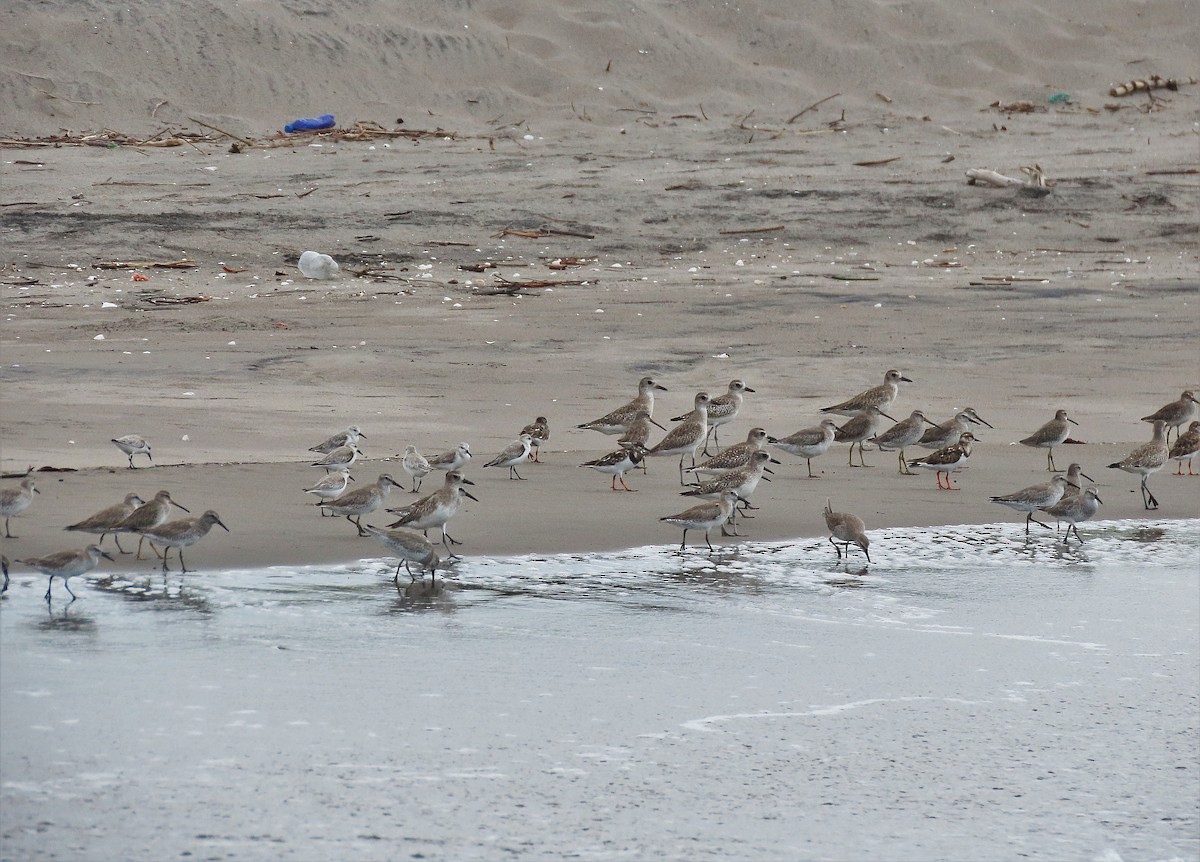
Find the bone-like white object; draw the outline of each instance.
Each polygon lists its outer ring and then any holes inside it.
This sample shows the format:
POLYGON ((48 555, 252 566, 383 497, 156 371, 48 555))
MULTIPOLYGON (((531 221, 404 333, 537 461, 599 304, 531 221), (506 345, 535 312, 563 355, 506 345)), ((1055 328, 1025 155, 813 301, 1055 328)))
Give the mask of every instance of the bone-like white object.
POLYGON ((306 277, 314 279, 322 279, 327 280, 336 277, 339 271, 339 266, 331 256, 313 251, 306 251, 299 257, 298 266, 302 274, 306 277))
POLYGON ((1018 188, 1027 185, 1023 180, 1010 177, 989 169, 968 169, 966 173, 969 185, 979 183, 995 187, 1006 188, 1018 188))

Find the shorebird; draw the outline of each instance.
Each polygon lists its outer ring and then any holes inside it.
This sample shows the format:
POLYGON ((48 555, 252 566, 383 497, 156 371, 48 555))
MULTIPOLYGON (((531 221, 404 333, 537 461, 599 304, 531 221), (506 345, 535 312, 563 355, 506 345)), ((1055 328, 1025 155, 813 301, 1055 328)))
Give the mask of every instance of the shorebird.
POLYGON ((1176 475, 1183 476, 1182 468, 1185 461, 1188 463, 1188 476, 1200 475, 1193 472, 1192 463, 1200 453, 1200 419, 1191 423, 1188 431, 1178 436, 1175 443, 1171 448, 1169 454, 1170 459, 1179 462, 1176 475))
POLYGON ((863 441, 876 435, 881 421, 881 416, 887 416, 874 407, 864 407, 860 412, 835 431, 834 442, 850 442, 849 459, 849 466, 854 467, 852 456, 856 442, 860 453, 860 466, 866 467, 863 450, 863 441))
POLYGON ((907 419, 898 422, 888 429, 872 437, 870 441, 875 443, 880 451, 899 451, 899 473, 905 475, 915 475, 908 469, 904 449, 915 443, 923 436, 925 424, 934 425, 921 410, 914 410, 907 419))
POLYGON ((457 471, 448 471, 443 488, 407 506, 398 508, 388 508, 388 512, 399 516, 396 521, 388 525, 389 529, 405 526, 426 531, 431 527, 438 527, 441 531, 441 540, 450 558, 459 558, 451 551, 450 544, 462 544, 447 535, 445 524, 457 513, 463 497, 479 501, 462 486, 476 484, 457 471))
POLYGON ((1097 488, 1092 484, 1081 494, 1067 496, 1055 504, 1044 509, 1046 513, 1061 522, 1065 521, 1069 524, 1062 542, 1066 544, 1072 530, 1082 545, 1083 541, 1077 530, 1077 523, 1087 521, 1095 515, 1102 501, 1099 497, 1097 488))
POLYGON ((520 435, 528 435, 531 439, 532 449, 529 458, 536 463, 540 463, 539 451, 540 445, 550 439, 550 432, 547 417, 538 415, 534 422, 522 428, 520 435))
POLYGON ((357 527, 359 537, 368 536, 361 524, 361 517, 377 510, 386 499, 391 487, 403 487, 387 473, 379 475, 377 482, 347 492, 335 499, 318 503, 322 508, 326 509, 336 516, 343 515, 357 527))
MULTIPOLYGON (((765 451, 757 451, 751 457, 747 465, 705 482, 694 488, 681 492, 682 495, 710 499, 718 499, 724 492, 731 491, 742 501, 744 509, 756 508, 749 503, 749 499, 766 472, 771 472, 766 463, 780 463, 765 451)), ((731 515, 731 523, 734 535, 738 535, 736 528, 736 506, 731 515)), ((728 535, 725 530, 722 525, 722 535, 728 535)))
POLYGON ((847 562, 849 559, 849 544, 855 544, 861 548, 868 562, 871 562, 868 549, 869 539, 865 532, 865 525, 862 519, 856 515, 849 513, 833 512, 829 498, 823 512, 825 522, 831 534, 829 540, 837 552, 838 560, 842 560, 842 549, 838 547, 839 541, 845 548, 847 562))
POLYGON ((320 453, 326 455, 344 446, 356 445, 360 438, 367 439, 357 425, 351 425, 345 431, 335 434, 316 446, 310 447, 309 451, 320 453))
POLYGON ((1069 437, 1071 425, 1079 424, 1068 417, 1066 409, 1058 409, 1054 418, 1042 426, 1030 436, 1019 441, 1023 445, 1038 448, 1048 448, 1047 461, 1048 471, 1057 472, 1052 456, 1053 448, 1062 444, 1069 437))
POLYGON ((1031 521, 1049 529, 1048 525, 1033 518, 1033 513, 1058 503, 1063 497, 1069 487, 1079 488, 1064 476, 1054 476, 1048 482, 1027 487, 1007 495, 991 497, 991 501, 1005 506, 1019 512, 1027 513, 1026 534, 1029 535, 1031 521))
POLYGON ((429 461, 422 455, 418 451, 414 445, 407 445, 403 454, 401 464, 402 470, 413 482, 412 493, 419 493, 419 489, 424 477, 432 472, 433 468, 429 461))
POLYGON ((1168 441, 1171 428, 1175 428, 1178 434, 1178 428, 1200 417, 1200 402, 1191 390, 1184 390, 1181 395, 1180 399, 1165 405, 1154 413, 1141 419, 1151 423, 1161 420, 1166 424, 1168 441))
POLYGON ((453 450, 427 458, 429 465, 435 470, 448 471, 457 470, 464 466, 472 457, 469 445, 465 442, 460 442, 453 450))
POLYGON ((783 438, 767 438, 770 444, 792 455, 806 458, 809 478, 817 478, 811 470, 811 459, 825 454, 833 443, 837 430, 836 421, 826 417, 817 426, 801 430, 783 438))
POLYGON ((32 503, 34 493, 40 493, 36 487, 33 477, 26 477, 20 484, 19 488, 7 488, 0 491, 0 513, 5 519, 5 538, 19 538, 12 535, 9 528, 9 519, 13 516, 21 513, 28 509, 32 503))
MULTIPOLYGON (((304 489, 305 493, 309 493, 319 497, 321 501, 331 501, 342 495, 347 489, 349 482, 353 480, 346 468, 336 472, 327 472, 325 476, 311 487, 304 489)), ((328 514, 324 508, 320 509, 323 518, 328 514)), ((314 505, 320 506, 320 502, 314 505)))
POLYGON ((128 456, 130 469, 134 469, 133 456, 139 454, 145 454, 153 466, 151 446, 144 438, 138 435, 131 434, 116 438, 111 438, 111 442, 115 444, 120 450, 128 456))
POLYGON ((652 377, 643 377, 639 382, 637 396, 633 400, 600 418, 591 422, 588 422, 575 426, 580 429, 598 431, 607 435, 621 434, 626 432, 639 411, 644 411, 651 415, 653 412, 655 391, 667 391, 666 387, 660 385, 652 377))
POLYGON ((143 531, 148 540, 156 544, 163 545, 162 572, 168 572, 169 548, 177 548, 182 574, 188 571, 182 555, 183 548, 193 545, 206 535, 214 525, 220 526, 228 532, 228 528, 220 519, 215 511, 208 510, 197 518, 189 518, 166 522, 150 530, 143 531))
POLYGON ((354 442, 350 444, 338 447, 332 450, 321 459, 312 463, 312 466, 319 466, 328 471, 339 471, 344 469, 348 470, 356 461, 362 453, 354 442))
POLYGON ((961 469, 970 457, 973 443, 977 440, 971 432, 964 432, 956 444, 940 449, 928 456, 909 461, 909 466, 932 470, 936 470, 936 478, 939 489, 950 490, 960 490, 951 484, 951 474, 961 469), (941 485, 941 476, 944 472, 946 476, 946 486, 941 485))
POLYGON ((625 491, 632 491, 637 490, 628 488, 623 478, 625 472, 633 469, 642 462, 647 451, 643 445, 632 445, 628 447, 623 447, 609 453, 597 459, 583 463, 578 466, 591 468, 599 472, 612 476, 611 490, 616 491, 616 482, 620 481, 625 491))
POLYGON ((113 561, 112 557, 101 549, 98 545, 93 544, 82 549, 58 552, 44 557, 20 559, 13 561, 36 569, 49 576, 48 586, 44 598, 49 601, 54 577, 60 577, 73 600, 77 598, 69 586, 69 578, 89 572, 97 566, 101 557, 113 561))
POLYGON ((745 441, 727 447, 724 451, 709 458, 694 467, 688 468, 684 471, 696 474, 722 475, 747 465, 756 452, 761 451, 769 438, 763 428, 757 427, 750 430, 745 441))
POLYGON ((936 450, 951 446, 957 443, 970 424, 980 424, 992 428, 990 424, 983 420, 973 408, 967 407, 958 413, 951 419, 926 430, 917 443, 920 447, 932 450, 936 450))
POLYGON ((367 525, 365 530, 392 551, 400 559, 393 581, 400 592, 399 573, 402 565, 409 574, 411 582, 415 582, 416 578, 411 571, 410 563, 417 563, 421 568, 423 577, 424 570, 429 570, 433 581, 436 582, 436 572, 440 560, 432 544, 421 534, 407 528, 385 529, 367 525))
POLYGON ((898 394, 900 382, 914 382, 894 369, 886 372, 883 384, 867 390, 839 404, 821 409, 821 413, 838 414, 855 417, 868 408, 873 408, 886 415, 886 411, 892 406, 898 394))
POLYGON ((668 430, 652 419, 649 412, 645 410, 640 410, 635 412, 626 432, 617 441, 619 446, 630 448, 640 447, 644 450, 639 460, 640 465, 644 475, 648 474, 645 453, 648 449, 647 445, 651 433, 650 429, 652 425, 664 431, 668 430))
POLYGON ((1162 468, 1168 460, 1169 449, 1166 443, 1166 421, 1160 418, 1154 422, 1152 440, 1135 449, 1123 459, 1107 466, 1141 476, 1141 490, 1145 509, 1157 509, 1160 505, 1147 486, 1148 476, 1162 468))
POLYGON ((646 453, 653 456, 680 455, 679 471, 681 485, 685 485, 683 470, 683 458, 690 453, 692 460, 692 466, 696 466, 695 453, 707 437, 707 410, 710 400, 706 392, 698 392, 694 399, 694 410, 687 419, 676 426, 657 444, 646 453))
MULTIPOLYGON (((703 455, 708 455, 708 437, 711 436, 716 447, 720 451, 717 429, 720 425, 732 422, 740 411, 744 398, 743 393, 748 392, 752 393, 756 391, 748 386, 741 380, 735 379, 729 382, 726 394, 711 399, 708 407, 707 416, 708 430, 704 443, 703 455)), ((673 418, 673 422, 681 422, 691 418, 690 414, 673 418)))
POLYGON ((689 530, 703 530, 706 544, 710 552, 714 552, 709 536, 711 529, 722 525, 728 521, 739 498, 733 491, 724 491, 717 501, 703 503, 692 507, 676 515, 661 517, 659 521, 664 521, 683 528, 683 537, 680 549, 682 553, 686 548, 686 535, 689 530))
POLYGON ((113 533, 119 553, 127 553, 119 543, 119 535, 115 530, 138 506, 146 504, 144 500, 134 492, 126 495, 122 502, 99 511, 81 521, 63 528, 69 531, 76 531, 101 535, 96 545, 102 545, 104 539, 109 532, 113 533))
POLYGON ((509 478, 519 480, 523 479, 516 470, 516 466, 524 461, 529 455, 532 449, 532 437, 526 433, 522 433, 516 440, 506 446, 504 450, 486 464, 484 468, 501 466, 509 468, 509 478))
MULTIPOLYGON (((172 506, 186 512, 190 511, 183 506, 175 502, 167 490, 160 490, 152 499, 132 511, 129 516, 113 529, 113 533, 137 533, 141 534, 135 559, 141 560, 140 554, 143 544, 147 539, 146 532, 166 522, 172 506)), ((152 550, 155 543, 151 542, 152 550)))
POLYGON ((1066 473, 1066 478, 1070 484, 1080 488, 1083 487, 1081 479, 1086 479, 1091 482, 1096 482, 1093 478, 1082 472, 1081 464, 1076 463, 1070 464, 1066 473))

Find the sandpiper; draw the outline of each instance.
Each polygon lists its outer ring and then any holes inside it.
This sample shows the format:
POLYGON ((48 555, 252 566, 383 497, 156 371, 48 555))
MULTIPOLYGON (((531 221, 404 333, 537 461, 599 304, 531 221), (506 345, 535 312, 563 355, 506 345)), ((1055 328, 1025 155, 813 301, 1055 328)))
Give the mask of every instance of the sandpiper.
MULTIPOLYGON (((720 452, 717 428, 721 425, 732 422, 738 415, 744 400, 743 393, 748 392, 752 393, 756 391, 749 387, 741 379, 733 379, 728 385, 727 393, 711 399, 707 412, 708 431, 704 444, 703 454, 708 456, 708 436, 712 437, 714 444, 720 452)), ((685 415, 676 417, 671 421, 678 422, 686 421, 690 417, 685 415)))
POLYGON ((76 531, 100 535, 97 545, 102 545, 104 539, 108 533, 113 533, 119 553, 127 553, 119 543, 119 535, 115 529, 138 507, 146 502, 134 492, 126 495, 122 502, 99 511, 85 519, 63 529, 70 531, 76 531))
POLYGON ((405 526, 426 531, 431 527, 440 527, 442 543, 451 558, 459 558, 451 551, 450 544, 462 544, 448 535, 445 528, 446 523, 457 513, 463 497, 478 501, 463 485, 475 485, 460 472, 451 470, 447 473, 443 488, 407 506, 398 508, 390 508, 386 511, 400 516, 387 528, 395 528, 405 526))
POLYGON ((392 551, 400 559, 393 581, 400 592, 399 573, 402 565, 409 574, 411 582, 415 582, 416 578, 411 571, 410 563, 417 563, 422 571, 429 570, 434 581, 436 581, 436 572, 440 560, 432 544, 421 534, 407 528, 385 529, 367 525, 365 530, 392 551))
POLYGON ((530 435, 532 448, 529 458, 536 463, 540 463, 540 457, 539 453, 540 445, 550 439, 550 431, 547 418, 539 415, 533 422, 521 429, 520 435, 530 435))
POLYGON ((113 561, 112 557, 101 549, 98 545, 93 544, 79 550, 62 551, 44 557, 20 559, 14 561, 36 569, 49 576, 48 586, 44 597, 46 601, 50 600, 52 583, 55 576, 61 578, 67 591, 73 599, 77 598, 69 586, 69 578, 86 573, 95 568, 101 557, 113 561))
POLYGON ((627 447, 622 447, 599 458, 586 462, 578 466, 587 467, 612 476, 611 490, 616 491, 616 482, 620 481, 625 491, 632 491, 637 490, 628 488, 623 477, 626 472, 635 468, 645 458, 646 448, 638 443, 627 447))
MULTIPOLYGON (((346 468, 336 472, 327 472, 325 476, 311 487, 304 489, 305 493, 309 493, 318 497, 322 501, 331 501, 342 495, 347 489, 349 482, 353 480, 346 468)), ((328 514, 324 508, 320 509, 323 518, 328 514)), ((321 503, 319 502, 315 504, 319 507, 321 503)))
MULTIPOLYGON (((153 498, 131 512, 128 517, 113 529, 113 533, 137 533, 141 534, 135 559, 140 560, 143 543, 147 541, 146 532, 166 522, 172 506, 186 512, 190 511, 172 499, 170 493, 165 489, 159 491, 153 498)), ((154 544, 152 540, 150 545, 154 550, 154 544)))
POLYGON ((1048 448, 1047 469, 1051 472, 1057 472, 1052 456, 1053 448, 1064 443, 1070 435, 1070 425, 1079 425, 1074 420, 1069 418, 1065 409, 1058 409, 1054 418, 1042 426, 1030 436, 1019 441, 1023 445, 1038 448, 1048 448))
POLYGON ((864 553, 868 562, 871 562, 868 549, 869 539, 865 531, 865 524, 861 518, 853 514, 833 511, 829 498, 823 512, 824 520, 831 534, 829 540, 837 552, 838 560, 842 560, 842 550, 839 546, 839 541, 845 548, 847 562, 849 559, 849 544, 856 544, 864 553))
POLYGON ((1175 443, 1170 449, 1169 459, 1179 461, 1176 476, 1183 476, 1182 468, 1185 461, 1188 463, 1188 476, 1200 475, 1193 472, 1192 463, 1200 453, 1200 419, 1191 423, 1188 431, 1178 436, 1175 443))
POLYGON ((425 476, 432 472, 433 468, 429 461, 422 455, 418 451, 414 445, 407 445, 401 460, 402 471, 413 481, 411 493, 419 493, 420 486, 425 476))
POLYGON ((806 458, 809 478, 817 478, 811 470, 811 459, 825 454, 833 443, 837 430, 836 421, 827 417, 814 427, 803 429, 783 438, 767 438, 770 444, 792 455, 806 458))
POLYGON ((935 425, 921 410, 914 410, 907 419, 898 422, 888 429, 870 438, 871 442, 875 443, 880 451, 899 451, 899 473, 903 475, 915 475, 908 469, 904 449, 917 442, 923 435, 925 425, 935 425))
POLYGON ((1079 489, 1064 476, 1055 476, 1045 483, 1030 486, 1010 494, 1001 496, 992 496, 991 501, 1005 506, 1019 512, 1027 513, 1026 534, 1029 535, 1031 522, 1049 529, 1048 525, 1032 517, 1033 513, 1059 503, 1070 486, 1079 489))
POLYGON ((709 536, 711 529, 722 525, 728 521, 739 498, 734 491, 724 491, 717 501, 703 503, 692 507, 676 515, 666 516, 658 519, 683 528, 683 536, 680 551, 686 550, 686 535, 689 530, 703 530, 705 537, 705 541, 710 552, 714 552, 709 536))
POLYGON ((613 435, 625 433, 638 412, 643 410, 652 416, 655 391, 667 391, 666 387, 660 385, 653 378, 646 376, 639 381, 638 394, 633 400, 600 418, 591 422, 583 423, 575 427, 582 429, 598 431, 607 435, 613 435))
POLYGON ((863 442, 876 435, 881 421, 881 416, 885 416, 877 408, 868 406, 864 408, 835 431, 834 442, 850 442, 849 459, 849 467, 858 466, 866 467, 863 449, 863 442), (860 453, 860 465, 854 465, 852 457, 856 443, 860 453))
POLYGON ((759 426, 750 430, 745 441, 729 446, 723 451, 709 458, 692 468, 687 468, 684 472, 692 472, 696 474, 721 475, 746 466, 755 453, 762 450, 768 439, 766 431, 759 426))
POLYGON ((472 457, 469 445, 465 442, 460 442, 455 448, 447 452, 426 458, 433 470, 449 471, 458 470, 466 464, 472 457))
POLYGON ((355 445, 360 438, 366 439, 366 435, 362 433, 359 427, 351 424, 345 431, 335 434, 316 446, 310 447, 309 451, 325 454, 329 454, 335 450, 344 446, 355 445))
POLYGON ((532 447, 532 439, 529 434, 523 433, 494 458, 483 466, 484 468, 502 466, 509 468, 509 478, 519 480, 523 479, 516 470, 516 466, 524 461, 530 454, 532 447))
POLYGON ((111 442, 115 444, 120 450, 128 456, 130 470, 134 468, 133 457, 138 454, 145 454, 153 466, 150 444, 140 435, 131 434, 115 438, 111 438, 111 442))
POLYGON ((182 574, 188 571, 182 555, 183 548, 193 545, 206 535, 214 525, 220 526, 228 532, 228 528, 221 520, 215 511, 209 509, 197 518, 189 518, 166 522, 143 532, 148 540, 155 544, 163 545, 162 572, 168 572, 169 548, 177 548, 182 574))
POLYGON ((318 505, 337 516, 344 516, 357 527, 359 537, 368 536, 361 524, 361 517, 377 510, 386 499, 391 487, 403 487, 388 474, 384 473, 379 476, 377 482, 346 492, 338 498, 328 501, 322 501, 318 505))
POLYGON ((924 449, 937 450, 956 444, 970 424, 978 424, 993 428, 990 424, 983 420, 973 408, 966 407, 952 418, 931 428, 927 429, 916 444, 924 449))
POLYGON ((1154 420, 1152 440, 1135 449, 1123 459, 1107 466, 1141 476, 1141 490, 1145 509, 1157 509, 1160 505, 1147 486, 1148 476, 1162 468, 1168 460, 1169 450, 1166 441, 1166 421, 1162 419, 1154 420))
POLYGON ((350 444, 338 447, 332 450, 321 459, 312 463, 312 466, 319 466, 328 471, 338 471, 351 468, 361 454, 355 442, 350 444))
POLYGON ((936 470, 936 478, 939 489, 950 490, 960 490, 951 484, 951 474, 960 470, 970 457, 973 443, 977 440, 971 432, 964 432, 956 444, 940 449, 928 456, 910 461, 909 466, 932 470, 936 470), (946 486, 941 485, 941 475, 946 474, 946 486))
POLYGON ((9 519, 13 516, 21 513, 28 509, 32 503, 34 493, 40 493, 36 487, 33 477, 26 477, 20 484, 19 488, 7 488, 0 491, 0 513, 5 519, 5 538, 19 538, 11 534, 9 526, 9 519))
POLYGON ((1184 390, 1181 395, 1180 399, 1165 405, 1154 413, 1141 420, 1152 423, 1161 419, 1167 425, 1167 436, 1169 441, 1170 429, 1174 427, 1177 431, 1180 427, 1200 417, 1200 402, 1191 390, 1184 390))
POLYGON ((1098 510, 1099 504, 1103 502, 1099 497, 1097 488, 1092 484, 1081 494, 1070 495, 1065 497, 1057 503, 1044 509, 1047 514, 1055 518, 1060 522, 1068 522, 1068 527, 1063 538, 1063 543, 1067 544, 1072 529, 1082 545, 1083 540, 1078 532, 1077 523, 1086 521, 1092 518, 1098 510))
POLYGON ((680 454, 679 472, 681 485, 685 485, 683 470, 683 458, 690 453, 692 460, 692 466, 696 466, 695 453, 707 437, 707 410, 710 400, 706 392, 698 392, 694 399, 694 411, 687 419, 675 427, 656 445, 648 451, 648 455, 657 456, 680 454))
POLYGON ((1066 473, 1066 477, 1069 483, 1079 488, 1083 487, 1081 479, 1085 479, 1094 483, 1094 479, 1082 471, 1081 465, 1077 463, 1073 463, 1069 465, 1066 473))
POLYGON ((873 408, 886 415, 886 411, 892 406, 898 394, 900 382, 914 382, 895 369, 886 371, 883 384, 867 390, 839 404, 830 407, 822 408, 820 412, 853 416, 858 415, 868 408, 873 408))

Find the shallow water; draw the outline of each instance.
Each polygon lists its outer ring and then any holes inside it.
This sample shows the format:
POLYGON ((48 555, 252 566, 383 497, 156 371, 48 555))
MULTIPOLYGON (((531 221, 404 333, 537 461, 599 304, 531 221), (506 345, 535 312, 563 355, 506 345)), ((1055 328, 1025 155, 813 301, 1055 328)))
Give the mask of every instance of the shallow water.
POLYGON ((1085 524, 1086 545, 1065 550, 1044 532, 1028 543, 1017 525, 874 532, 869 572, 856 548, 847 570, 824 540, 722 546, 717 554, 645 547, 614 555, 468 559, 450 568, 445 587, 396 593, 386 558, 340 567, 209 572, 127 580, 72 582, 80 601, 42 603, 45 578, 19 575, 0 607, 0 826, 4 859, 561 859, 1196 859, 1200 854, 1198 719, 1200 715, 1200 521, 1085 524))

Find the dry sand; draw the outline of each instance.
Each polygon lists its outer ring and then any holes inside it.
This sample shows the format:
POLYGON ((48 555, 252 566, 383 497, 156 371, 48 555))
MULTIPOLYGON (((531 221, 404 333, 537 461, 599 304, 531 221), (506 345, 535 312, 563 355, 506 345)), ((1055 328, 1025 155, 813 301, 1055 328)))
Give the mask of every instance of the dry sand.
MULTIPOLYGON (((690 408, 693 393, 740 377, 757 390, 721 442, 732 442, 756 424, 779 436, 815 423, 818 409, 876 383, 890 366, 913 378, 894 409, 945 417, 970 404, 990 422, 957 494, 935 490, 932 476, 897 477, 894 454, 867 453, 872 469, 848 468, 844 444, 816 462, 817 481, 789 456, 754 499, 763 508, 745 530, 753 540, 819 534, 825 497, 877 527, 1005 520, 1010 514, 987 499, 1043 479, 1044 453, 1012 444, 1066 407, 1084 445, 1056 452, 1100 480, 1106 519, 1144 516, 1135 478, 1103 467, 1150 437, 1141 417, 1200 383, 1197 331, 1197 86, 1124 100, 1107 97, 1109 84, 1148 74, 1191 75, 1198 32, 1195 7, 1185 3, 1073 3, 1070 21, 1025 4, 967 13, 956 4, 855 4, 793 12, 793 4, 635 4, 610 15, 576 4, 444 5, 433 13, 375 3, 290 3, 273 12, 243 4, 192 4, 180 19, 152 4, 23 4, 7 12, 0 91, 5 137, 107 128, 147 136, 191 116, 257 140, 294 117, 322 112, 455 134, 353 143, 304 136, 289 147, 227 152, 228 140, 173 148, 5 147, 0 172, 5 268, 0 466, 67 466, 80 472, 43 475, 40 495, 2 548, 9 557, 51 552, 76 542, 60 528, 134 491, 147 496, 164 487, 195 512, 216 508, 233 532, 212 535, 187 555, 195 568, 329 562, 382 554, 342 520, 320 519, 300 489, 317 477, 306 448, 352 422, 364 427, 368 460, 353 470, 360 484, 400 468, 394 456, 410 442, 429 453, 469 440, 477 502, 452 522, 465 554, 580 552, 679 540, 658 518, 682 510, 674 458, 658 459, 621 494, 579 463, 609 450, 614 439, 573 428, 632 397, 637 378, 651 373, 667 387, 654 414, 661 422, 690 408), (523 483, 478 467, 538 414, 549 416, 554 435, 523 483), (968 167, 1013 174, 1035 162, 1057 185, 1042 199, 965 184, 968 167), (130 472, 109 438, 132 432, 152 440, 157 467, 130 472), (298 253, 311 247, 341 261, 342 279, 310 283, 295 270, 298 253), (522 296, 488 295, 496 279, 579 281, 522 296), (99 261, 187 259, 196 269, 116 269, 93 269, 99 261), (989 109, 994 101, 1034 103, 1033 114, 989 109), (556 258, 586 259, 581 268, 549 269, 556 258), (499 234, 550 227, 541 239, 499 234), (163 298, 206 297, 196 304, 160 304, 163 298)), ((1162 473, 1150 479, 1166 518, 1200 516, 1200 482, 1162 473)))

